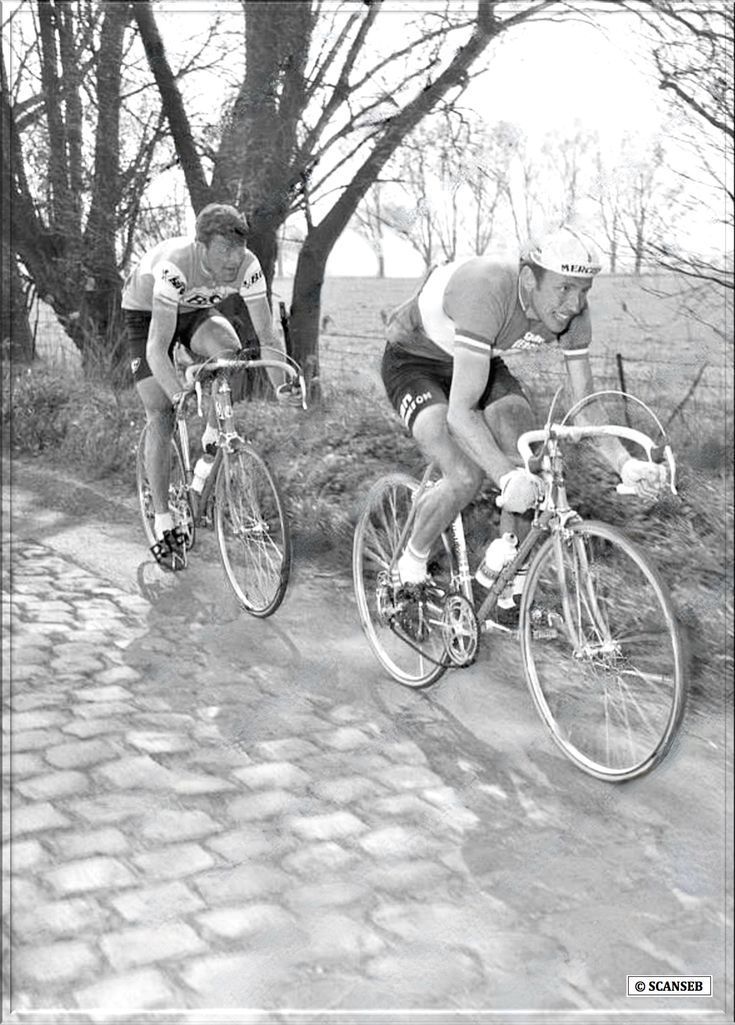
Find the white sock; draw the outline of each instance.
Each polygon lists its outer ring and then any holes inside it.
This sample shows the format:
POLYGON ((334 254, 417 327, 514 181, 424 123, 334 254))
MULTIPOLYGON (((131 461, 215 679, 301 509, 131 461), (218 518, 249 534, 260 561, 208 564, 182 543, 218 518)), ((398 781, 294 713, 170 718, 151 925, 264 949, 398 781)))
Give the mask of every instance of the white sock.
POLYGON ((161 514, 157 513, 154 514, 154 531, 157 539, 162 540, 165 531, 173 530, 174 525, 172 515, 169 511, 161 514))
POLYGON ((218 429, 208 423, 201 437, 201 442, 203 451, 206 451, 208 445, 216 443, 218 436, 218 429))
POLYGON ((423 552, 418 551, 414 548, 413 543, 409 540, 403 553, 396 564, 401 583, 419 583, 425 580, 427 575, 427 563, 430 550, 423 552))

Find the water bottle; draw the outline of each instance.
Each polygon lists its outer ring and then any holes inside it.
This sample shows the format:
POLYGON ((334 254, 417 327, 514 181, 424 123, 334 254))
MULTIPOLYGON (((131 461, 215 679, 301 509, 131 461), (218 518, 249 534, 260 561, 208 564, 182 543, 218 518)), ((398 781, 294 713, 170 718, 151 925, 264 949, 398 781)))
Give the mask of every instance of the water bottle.
POLYGON ((195 491, 201 495, 207 479, 211 471, 214 460, 214 455, 205 451, 198 460, 194 468, 194 474, 191 487, 195 491))
POLYGON ((475 575, 476 581, 485 588, 490 588, 504 566, 515 557, 517 549, 517 537, 511 533, 504 533, 502 536, 493 540, 486 550, 484 558, 475 575))

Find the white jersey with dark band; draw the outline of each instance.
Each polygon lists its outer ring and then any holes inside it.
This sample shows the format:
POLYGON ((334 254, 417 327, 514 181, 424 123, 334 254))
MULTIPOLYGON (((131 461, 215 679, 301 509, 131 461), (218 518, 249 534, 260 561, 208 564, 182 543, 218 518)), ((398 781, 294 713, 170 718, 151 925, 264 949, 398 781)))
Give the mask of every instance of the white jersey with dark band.
POLYGON ((246 249, 234 280, 226 283, 218 282, 202 262, 204 247, 199 243, 188 238, 175 238, 161 243, 149 251, 128 277, 123 289, 122 308, 130 310, 151 311, 154 299, 179 308, 183 311, 191 311, 213 306, 229 295, 239 293, 246 303, 266 296, 265 278, 258 260, 254 253, 246 249))

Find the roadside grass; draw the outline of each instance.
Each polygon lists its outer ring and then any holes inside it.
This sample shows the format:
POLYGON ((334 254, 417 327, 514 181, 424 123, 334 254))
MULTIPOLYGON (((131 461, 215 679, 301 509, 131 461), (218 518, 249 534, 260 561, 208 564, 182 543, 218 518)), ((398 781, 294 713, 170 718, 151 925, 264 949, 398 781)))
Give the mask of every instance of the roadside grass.
MULTIPOLYGON (((729 433, 721 411, 703 407, 672 428, 680 469, 678 497, 668 496, 650 508, 615 493, 615 476, 589 451, 568 452, 568 488, 573 505, 584 515, 617 524, 654 558, 666 580, 687 633, 694 668, 693 689, 719 703, 731 695, 733 663, 728 637, 732 621, 732 563, 728 546, 732 531, 731 472, 727 452, 729 433), (691 419, 699 425, 693 438, 691 419)), ((352 532, 368 488, 381 474, 398 469, 419 476, 424 468, 419 452, 382 396, 376 391, 328 389, 323 406, 305 412, 261 399, 237 404, 236 417, 275 470, 287 496, 298 556, 328 556, 331 563, 349 572, 352 532)), ((137 395, 132 389, 116 393, 99 384, 81 382, 78 376, 36 366, 20 374, 12 384, 12 404, 4 405, 3 428, 10 428, 11 453, 35 457, 84 481, 103 480, 115 493, 134 495, 134 452, 144 419, 137 395)), ((490 488, 486 486, 467 512, 467 535, 473 559, 498 529, 490 488)), ((198 439, 203 425, 195 416, 190 420, 191 437, 198 439)))
MULTIPOLYGON (((651 508, 616 494, 614 475, 581 446, 569 453, 568 484, 571 501, 582 514, 617 524, 655 558, 669 586, 688 635, 695 671, 695 688, 709 692, 732 687, 731 631, 732 627, 732 371, 725 366, 725 346, 690 324, 681 324, 665 306, 655 306, 648 322, 642 320, 652 301, 635 282, 602 278, 596 288, 595 326, 601 353, 593 367, 598 388, 619 389, 615 351, 631 357, 626 367, 628 391, 651 404, 668 430, 679 464, 679 496, 668 496, 651 508), (688 396, 697 366, 709 365, 697 389, 688 396)), ((306 413, 261 399, 238 404, 236 411, 250 436, 276 471, 287 495, 298 555, 320 555, 349 573, 352 531, 368 488, 379 475, 398 468, 419 476, 423 469, 421 457, 385 398, 377 374, 383 311, 409 294, 415 282, 406 280, 332 279, 326 282, 322 338, 324 403, 306 413)), ((134 452, 145 417, 134 389, 113 390, 103 382, 105 374, 83 380, 74 359, 55 359, 50 355, 13 375, 5 363, 3 379, 3 439, 13 454, 34 457, 85 481, 102 480, 114 492, 134 498, 134 452)), ((541 421, 564 374, 557 356, 509 362, 531 396, 541 421)), ((497 517, 486 486, 467 512, 467 535, 474 558, 497 529, 497 517)), ((626 415, 613 397, 605 400, 613 415, 626 415)), ((191 436, 197 439, 203 426, 195 417, 190 422, 191 436)), ((635 410, 627 409, 636 427, 635 410)))

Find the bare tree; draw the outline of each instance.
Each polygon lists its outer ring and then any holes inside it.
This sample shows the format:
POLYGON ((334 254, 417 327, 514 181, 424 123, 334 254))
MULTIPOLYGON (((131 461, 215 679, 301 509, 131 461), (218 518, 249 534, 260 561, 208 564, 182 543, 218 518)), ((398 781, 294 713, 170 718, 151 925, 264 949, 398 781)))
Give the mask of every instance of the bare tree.
MULTIPOLYGON (((268 4, 243 1, 246 75, 231 106, 208 189, 187 140, 185 113, 167 88, 161 95, 165 111, 187 176, 195 209, 211 196, 242 204, 252 224, 251 245, 260 258, 269 281, 273 273, 278 229, 290 212, 301 209, 308 229, 296 269, 291 316, 294 351, 310 378, 318 376, 318 338, 320 299, 327 257, 366 193, 406 137, 442 99, 455 97, 467 82, 469 71, 493 39, 543 14, 554 0, 541 0, 518 7, 488 0, 447 4, 445 10, 420 10, 418 16, 405 14, 400 44, 386 52, 385 43, 373 42, 376 25, 386 23, 383 0, 371 0, 360 7, 326 8, 315 0, 275 0, 268 4), (324 197, 330 189, 336 198, 317 222, 314 217, 315 197, 324 197)), ((145 47, 155 55, 155 75, 171 84, 161 44, 153 35, 150 2, 132 4, 145 47)))
POLYGON ((733 99, 733 49, 735 38, 735 16, 728 0, 649 0, 644 4, 630 4, 647 29, 660 88, 670 98, 672 109, 669 131, 687 157, 674 169, 679 178, 678 210, 671 208, 659 231, 648 239, 649 253, 662 266, 697 281, 708 282, 731 292, 733 284, 732 253, 722 252, 719 258, 692 251, 691 245, 682 245, 674 231, 675 225, 687 220, 693 207, 705 205, 719 214, 724 251, 731 242, 733 223, 733 141, 735 118, 733 99))
POLYGON ((367 241, 376 257, 377 261, 377 275, 380 279, 385 277, 385 253, 384 248, 386 223, 383 211, 382 182, 378 181, 372 185, 357 208, 352 222, 357 232, 367 241))

